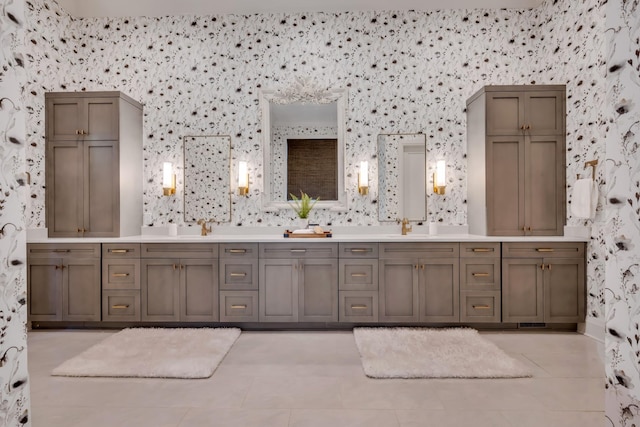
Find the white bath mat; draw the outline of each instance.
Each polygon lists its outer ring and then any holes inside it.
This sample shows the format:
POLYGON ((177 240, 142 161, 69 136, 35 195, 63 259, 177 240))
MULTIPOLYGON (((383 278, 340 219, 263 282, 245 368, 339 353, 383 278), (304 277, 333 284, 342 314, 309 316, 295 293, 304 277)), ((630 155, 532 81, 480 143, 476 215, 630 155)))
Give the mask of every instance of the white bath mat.
POLYGON ((354 328, 354 336, 359 350, 364 371, 368 377, 379 378, 506 378, 529 377, 533 374, 524 363, 509 356, 494 344, 486 339, 482 338, 476 330, 467 328, 438 329, 418 328, 354 328))
POLYGON ((240 328, 134 328, 122 330, 63 363, 52 371, 53 376, 120 377, 200 378, 207 378, 211 376, 240 334, 240 328))

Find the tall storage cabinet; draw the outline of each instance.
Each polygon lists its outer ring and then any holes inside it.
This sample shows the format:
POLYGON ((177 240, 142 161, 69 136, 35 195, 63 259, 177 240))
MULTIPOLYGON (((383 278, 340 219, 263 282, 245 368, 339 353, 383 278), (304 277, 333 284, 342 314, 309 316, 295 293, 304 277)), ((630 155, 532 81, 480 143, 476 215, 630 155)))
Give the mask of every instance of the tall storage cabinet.
POLYGON ((46 138, 46 220, 49 237, 114 237, 139 234, 142 221, 142 104, 119 92, 55 92, 45 94, 46 111, 45 116, 46 138))
POLYGON ((565 92, 565 86, 486 86, 467 100, 468 184, 469 226, 471 234, 517 236, 533 236, 562 235, 566 216, 565 92))

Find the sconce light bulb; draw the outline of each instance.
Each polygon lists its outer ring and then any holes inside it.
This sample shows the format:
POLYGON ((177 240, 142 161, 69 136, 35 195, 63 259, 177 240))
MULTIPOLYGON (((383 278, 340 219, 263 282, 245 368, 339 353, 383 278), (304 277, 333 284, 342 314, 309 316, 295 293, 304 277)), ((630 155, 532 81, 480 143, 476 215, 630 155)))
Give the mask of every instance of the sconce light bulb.
POLYGON ((436 171, 436 178, 437 180, 436 185, 440 187, 445 186, 446 186, 446 164, 444 160, 440 160, 437 162, 436 171))
POLYGON ((173 167, 171 162, 163 162, 163 172, 162 179, 163 195, 171 195, 175 194, 175 175, 173 172, 173 167))
POLYGON ((360 170, 358 176, 358 190, 359 194, 364 195, 368 195, 369 186, 368 165, 368 161, 361 161, 360 166, 360 170))
POLYGON ((239 161, 238 166, 238 191, 240 195, 248 195, 249 184, 248 165, 246 161, 239 161))

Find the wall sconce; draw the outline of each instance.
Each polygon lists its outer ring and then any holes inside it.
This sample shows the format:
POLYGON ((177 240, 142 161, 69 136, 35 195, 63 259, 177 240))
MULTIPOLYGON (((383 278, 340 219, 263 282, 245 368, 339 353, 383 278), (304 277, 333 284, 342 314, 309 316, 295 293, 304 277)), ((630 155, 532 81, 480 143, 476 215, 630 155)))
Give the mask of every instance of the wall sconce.
POLYGON ((172 163, 168 162, 163 162, 163 178, 162 182, 163 190, 163 195, 166 196, 174 195, 176 190, 176 179, 175 175, 173 171, 172 163))
POLYGON ((446 164, 444 160, 438 160, 436 166, 436 171, 433 175, 433 186, 434 184, 433 190, 435 194, 441 195, 445 195, 446 185, 446 176, 445 172, 446 168, 446 164))
POLYGON ((247 162, 245 161, 239 161, 238 174, 238 194, 242 196, 247 196, 249 191, 249 178, 247 162))
POLYGON ((367 195, 369 191, 369 184, 368 165, 368 161, 361 161, 360 166, 360 170, 358 176, 358 190, 359 194, 363 195, 367 195))

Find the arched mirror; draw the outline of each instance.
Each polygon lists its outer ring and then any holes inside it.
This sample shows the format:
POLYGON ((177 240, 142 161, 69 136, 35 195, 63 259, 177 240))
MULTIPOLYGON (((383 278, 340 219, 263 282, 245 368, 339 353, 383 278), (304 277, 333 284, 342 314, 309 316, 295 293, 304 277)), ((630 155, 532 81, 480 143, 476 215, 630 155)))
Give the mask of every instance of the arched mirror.
POLYGON ((184 222, 194 222, 200 219, 211 220, 218 222, 229 222, 231 218, 231 199, 230 195, 231 181, 230 163, 231 151, 231 138, 227 136, 184 136, 184 222))
POLYGON ((396 221, 403 218, 407 218, 412 221, 426 221, 426 136, 422 134, 380 134, 377 139, 378 147, 379 222, 396 221))
POLYGON ((262 122, 264 165, 264 177, 263 210, 289 209, 290 193, 299 196, 302 191, 318 201, 314 209, 346 210, 346 195, 344 181, 344 136, 346 101, 346 90, 317 89, 308 80, 298 79, 293 87, 282 91, 264 90, 260 92, 260 104, 262 112, 262 122))

